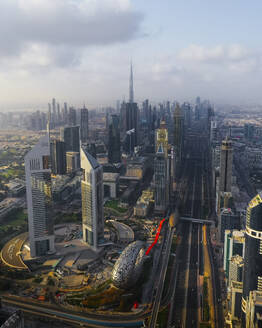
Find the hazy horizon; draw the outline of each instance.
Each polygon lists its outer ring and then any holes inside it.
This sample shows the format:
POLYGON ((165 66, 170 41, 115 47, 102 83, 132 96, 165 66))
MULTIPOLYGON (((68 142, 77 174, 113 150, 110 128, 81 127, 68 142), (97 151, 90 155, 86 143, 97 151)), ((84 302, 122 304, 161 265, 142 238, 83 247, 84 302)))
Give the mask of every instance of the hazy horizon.
POLYGON ((162 2, 155 0, 138 0, 2 0, 0 4, 0 27, 4 36, 0 43, 0 111, 20 109, 44 109, 54 96, 59 102, 80 106, 84 103, 90 108, 98 108, 115 105, 117 100, 128 99, 129 64, 132 58, 134 70, 135 101, 139 103, 147 98, 156 104, 162 100, 194 101, 197 96, 210 100, 213 104, 262 104, 261 85, 262 76, 261 65, 262 52, 258 40, 261 24, 260 15, 262 4, 259 0, 252 1, 252 6, 245 1, 231 2, 224 0, 216 3, 205 0, 190 0, 185 3, 168 0, 162 2))

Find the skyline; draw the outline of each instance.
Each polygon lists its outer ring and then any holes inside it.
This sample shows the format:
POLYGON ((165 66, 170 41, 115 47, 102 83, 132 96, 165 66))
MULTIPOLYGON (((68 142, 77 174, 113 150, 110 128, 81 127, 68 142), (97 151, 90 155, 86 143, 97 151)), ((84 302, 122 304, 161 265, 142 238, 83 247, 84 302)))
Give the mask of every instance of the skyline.
POLYGON ((5 35, 0 44, 0 84, 1 90, 0 111, 19 109, 40 109, 47 108, 47 103, 52 97, 80 107, 84 102, 89 108, 108 106, 115 106, 116 100, 128 100, 129 67, 132 59, 134 74, 134 100, 139 103, 147 98, 156 102, 166 99, 182 101, 195 99, 204 95, 213 103, 247 104, 262 103, 260 92, 261 70, 261 50, 257 36, 261 28, 259 17, 262 5, 258 0, 253 2, 251 6, 243 1, 229 3, 224 0, 217 3, 210 3, 206 0, 189 0, 186 4, 169 0, 162 2, 151 0, 149 5, 146 0, 55 0, 3 0, 0 4, 0 26, 5 35))

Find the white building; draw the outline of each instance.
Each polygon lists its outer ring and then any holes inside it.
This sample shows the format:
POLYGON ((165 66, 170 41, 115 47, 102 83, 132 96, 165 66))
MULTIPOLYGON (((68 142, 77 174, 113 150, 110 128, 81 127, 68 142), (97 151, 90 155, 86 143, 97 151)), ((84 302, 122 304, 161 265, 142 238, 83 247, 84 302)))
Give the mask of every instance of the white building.
POLYGON ((96 250, 103 239, 104 235, 104 225, 103 202, 103 170, 101 165, 86 151, 81 147, 80 153, 81 163, 81 168, 83 172, 82 177, 81 185, 82 199, 82 214, 83 236, 83 240, 96 250))
POLYGON ((50 156, 50 147, 48 134, 45 137, 41 138, 36 146, 26 155, 25 160, 26 186, 27 198, 28 216, 29 236, 31 257, 35 257, 44 255, 55 250, 54 243, 54 230, 51 209, 52 196, 51 181, 50 156))

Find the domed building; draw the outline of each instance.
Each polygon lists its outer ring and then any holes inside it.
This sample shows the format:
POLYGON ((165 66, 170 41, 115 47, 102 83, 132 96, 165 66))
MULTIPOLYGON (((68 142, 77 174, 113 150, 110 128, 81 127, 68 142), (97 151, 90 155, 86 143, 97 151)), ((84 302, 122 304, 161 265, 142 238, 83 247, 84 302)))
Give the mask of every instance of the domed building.
POLYGON ((140 276, 142 271, 145 258, 145 243, 141 241, 135 241, 127 246, 122 253, 116 262, 113 269, 112 274, 112 280, 114 285, 119 288, 125 289, 131 287, 136 283, 140 276))

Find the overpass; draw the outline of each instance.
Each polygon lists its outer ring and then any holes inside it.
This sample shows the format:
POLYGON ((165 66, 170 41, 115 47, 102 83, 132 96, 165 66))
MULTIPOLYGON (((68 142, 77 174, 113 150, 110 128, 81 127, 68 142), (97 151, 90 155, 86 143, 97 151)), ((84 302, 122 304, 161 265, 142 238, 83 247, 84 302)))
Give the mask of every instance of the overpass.
POLYGON ((209 225, 213 223, 213 221, 209 220, 199 219, 188 217, 180 217, 180 220, 188 222, 196 223, 201 224, 207 224, 209 225))

